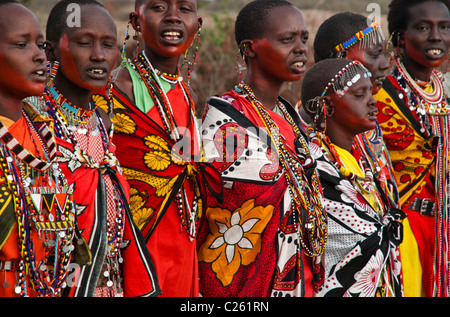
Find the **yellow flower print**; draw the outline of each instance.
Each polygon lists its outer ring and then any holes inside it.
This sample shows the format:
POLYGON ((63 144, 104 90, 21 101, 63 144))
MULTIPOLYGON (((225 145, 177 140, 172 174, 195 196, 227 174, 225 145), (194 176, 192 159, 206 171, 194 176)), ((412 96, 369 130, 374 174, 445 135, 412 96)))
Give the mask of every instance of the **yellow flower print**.
POLYGON ((144 138, 144 142, 146 146, 150 149, 157 150, 163 150, 167 152, 171 152, 170 151, 168 144, 164 139, 159 136, 155 135, 149 135, 144 138))
POLYGON ((155 151, 151 152, 147 152, 144 156, 144 162, 147 166, 150 169, 156 171, 162 171, 168 168, 171 163, 170 161, 170 157, 167 153, 159 151, 155 151))
POLYGON ((114 125, 114 131, 118 133, 133 134, 136 130, 136 125, 132 118, 126 115, 121 113, 117 113, 113 118, 111 121, 114 125))
POLYGON ((98 94, 94 94, 92 97, 92 99, 98 107, 105 111, 107 113, 109 113, 110 109, 109 108, 110 102, 102 95, 98 94))
POLYGON ((155 209, 148 207, 145 208, 142 208, 134 211, 132 214, 133 218, 133 222, 137 225, 140 230, 142 230, 153 214, 155 209))
POLYGON ((199 251, 199 260, 208 263, 212 263, 212 269, 225 288, 232 282, 234 276, 239 269, 241 265, 247 266, 253 263, 261 248, 261 235, 272 216, 274 208, 273 206, 255 206, 253 199, 247 201, 239 208, 232 212, 226 209, 216 208, 208 208, 206 212, 207 218, 209 222, 210 233, 199 251))

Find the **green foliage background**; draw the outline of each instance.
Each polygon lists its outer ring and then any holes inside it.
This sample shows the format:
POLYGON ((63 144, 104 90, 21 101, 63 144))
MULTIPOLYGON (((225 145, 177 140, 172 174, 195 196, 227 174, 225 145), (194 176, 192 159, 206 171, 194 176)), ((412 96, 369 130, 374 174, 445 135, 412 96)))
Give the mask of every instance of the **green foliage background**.
MULTIPOLYGON (((198 111, 200 115, 209 96, 219 94, 229 90, 239 81, 239 77, 235 70, 237 57, 237 47, 234 41, 234 20, 237 13, 249 0, 198 0, 199 6, 199 14, 204 20, 201 35, 197 64, 192 74, 191 85, 199 100, 198 111)), ((310 33, 308 63, 313 63, 313 57, 312 44, 316 30, 324 20, 335 12, 344 11, 358 12, 367 15, 371 13, 366 11, 369 3, 377 3, 380 7, 382 14, 386 14, 390 0, 369 1, 364 0, 291 0, 292 3, 302 10, 306 24, 310 33)), ((115 20, 118 28, 119 41, 118 45, 121 49, 129 14, 134 8, 134 0, 100 0, 107 8, 115 20)), ((38 17, 44 31, 46 26, 46 19, 52 7, 58 0, 25 0, 20 1, 32 10, 38 17)), ((284 97, 294 104, 300 99, 300 88, 301 82, 294 82, 286 85, 282 93, 284 97)), ((134 44, 131 39, 127 44, 129 57, 134 51, 134 44)), ((186 72, 186 67, 180 64, 182 71, 186 72)), ((192 50, 187 57, 192 58, 192 50)), ((385 29, 385 21, 381 21, 385 29)))

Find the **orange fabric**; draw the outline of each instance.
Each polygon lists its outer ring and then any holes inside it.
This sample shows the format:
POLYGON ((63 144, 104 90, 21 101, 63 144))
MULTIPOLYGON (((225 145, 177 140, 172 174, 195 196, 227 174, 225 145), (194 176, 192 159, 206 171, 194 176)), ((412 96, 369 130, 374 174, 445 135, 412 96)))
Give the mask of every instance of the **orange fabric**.
MULTIPOLYGON (((37 151, 33 141, 31 140, 30 130, 24 117, 22 116, 18 121, 14 123, 9 120, 5 120, 4 118, 0 118, 3 124, 8 128, 10 132, 16 139, 20 143, 34 155, 36 155, 37 151)), ((8 240, 0 251, 0 261, 9 261, 13 260, 18 262, 21 258, 19 248, 18 241, 17 225, 15 225, 8 240)), ((0 271, 0 280, 3 284, 5 281, 9 283, 9 287, 5 288, 2 284, 0 287, 0 297, 19 297, 19 295, 14 292, 17 272, 13 271, 6 271, 8 272, 0 271)), ((45 257, 45 250, 41 245, 41 241, 36 231, 34 231, 32 236, 34 247, 34 251, 36 255, 36 264, 45 257)), ((28 291, 28 296, 36 298, 37 294, 31 287, 28 291)), ((39 151, 42 151, 42 147, 40 143, 36 141, 36 145, 39 147, 39 151)), ((0 181, 0 185, 4 182, 0 181)), ((1 170, 0 173, 4 174, 1 170)))

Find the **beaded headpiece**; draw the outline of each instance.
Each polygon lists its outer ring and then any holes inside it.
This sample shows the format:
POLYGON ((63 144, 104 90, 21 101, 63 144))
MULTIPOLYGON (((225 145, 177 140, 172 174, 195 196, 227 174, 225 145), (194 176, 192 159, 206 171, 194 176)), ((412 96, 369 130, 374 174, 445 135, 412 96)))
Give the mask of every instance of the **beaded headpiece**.
POLYGON ((352 61, 339 71, 330 81, 322 92, 321 97, 325 96, 331 87, 333 87, 334 92, 341 97, 348 91, 349 87, 356 83, 361 77, 360 71, 363 73, 364 78, 371 78, 371 73, 358 61, 352 61))
POLYGON ((358 32, 352 37, 346 41, 336 46, 335 46, 334 50, 338 53, 346 50, 354 45, 359 42, 360 44, 360 48, 363 49, 377 45, 384 42, 385 38, 378 22, 374 21, 365 29, 358 32))

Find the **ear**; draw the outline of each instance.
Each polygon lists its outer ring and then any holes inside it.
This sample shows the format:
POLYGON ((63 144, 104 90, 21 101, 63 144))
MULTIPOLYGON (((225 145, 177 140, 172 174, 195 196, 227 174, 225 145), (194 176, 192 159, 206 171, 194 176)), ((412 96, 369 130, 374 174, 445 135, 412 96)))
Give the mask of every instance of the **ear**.
POLYGON ((139 32, 141 31, 138 19, 139 19, 139 17, 138 12, 134 11, 135 12, 131 12, 129 16, 129 22, 130 22, 132 26, 135 31, 139 32))
POLYGON ((323 97, 323 98, 325 113, 327 117, 332 117, 334 114, 335 109, 335 105, 333 100, 334 99, 329 96, 328 96, 323 97))
POLYGON ((203 24, 203 20, 202 17, 198 17, 198 27, 201 28, 203 24))
POLYGON ((53 62, 53 61, 57 60, 56 51, 56 46, 54 43, 47 40, 45 41, 44 42, 44 46, 46 55, 49 62, 53 62))
POLYGON ((397 37, 398 35, 398 40, 397 38, 398 44, 399 46, 403 46, 405 45, 405 41, 406 31, 401 31, 403 32, 398 32, 397 37))
POLYGON ((253 41, 249 40, 245 40, 241 42, 239 49, 244 58, 248 57, 252 57, 251 58, 255 56, 255 53, 252 46, 253 45, 253 41))

